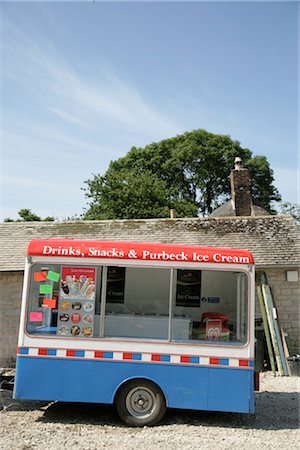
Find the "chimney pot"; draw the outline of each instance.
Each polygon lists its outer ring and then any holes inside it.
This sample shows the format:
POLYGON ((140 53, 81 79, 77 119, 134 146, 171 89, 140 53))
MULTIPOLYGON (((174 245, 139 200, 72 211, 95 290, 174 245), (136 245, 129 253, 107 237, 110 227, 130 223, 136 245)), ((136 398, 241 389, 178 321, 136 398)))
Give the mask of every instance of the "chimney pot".
POLYGON ((242 168, 242 161, 241 157, 236 157, 234 162, 235 170, 241 170, 242 168))
POLYGON ((176 217, 176 210, 174 209, 170 209, 170 217, 171 219, 175 219, 176 217))

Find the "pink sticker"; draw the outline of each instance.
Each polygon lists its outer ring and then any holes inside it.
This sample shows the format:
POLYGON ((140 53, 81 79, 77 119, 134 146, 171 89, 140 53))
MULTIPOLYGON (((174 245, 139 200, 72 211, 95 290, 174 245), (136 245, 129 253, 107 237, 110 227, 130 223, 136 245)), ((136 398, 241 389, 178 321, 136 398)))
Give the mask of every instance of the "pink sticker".
POLYGON ((42 312, 31 312, 29 316, 30 323, 31 322, 42 322, 42 312))

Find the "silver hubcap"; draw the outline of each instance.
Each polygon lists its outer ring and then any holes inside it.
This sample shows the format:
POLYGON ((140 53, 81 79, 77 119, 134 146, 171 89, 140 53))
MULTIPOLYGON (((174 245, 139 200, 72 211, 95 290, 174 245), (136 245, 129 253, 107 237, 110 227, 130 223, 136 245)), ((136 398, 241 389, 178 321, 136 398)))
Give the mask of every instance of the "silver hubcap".
POLYGON ((156 401, 153 392, 145 387, 137 387, 130 390, 126 398, 126 407, 129 413, 133 416, 139 418, 145 418, 150 416, 153 412, 156 406, 156 401))

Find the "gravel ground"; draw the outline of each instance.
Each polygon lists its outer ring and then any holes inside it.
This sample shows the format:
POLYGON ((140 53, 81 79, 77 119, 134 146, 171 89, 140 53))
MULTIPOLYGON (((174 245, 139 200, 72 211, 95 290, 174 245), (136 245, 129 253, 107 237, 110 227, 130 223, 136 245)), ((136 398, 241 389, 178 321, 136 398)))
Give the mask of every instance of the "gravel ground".
POLYGON ((275 377, 270 373, 262 373, 260 392, 255 394, 256 415, 249 415, 193 411, 169 410, 160 424, 151 428, 130 428, 122 424, 113 407, 82 404, 66 404, 38 402, 12 401, 10 391, 2 391, 0 401, 0 449, 20 450, 47 449, 70 449, 90 450, 103 449, 126 450, 133 449, 151 450, 215 449, 300 449, 299 414, 299 397, 300 377, 275 377))

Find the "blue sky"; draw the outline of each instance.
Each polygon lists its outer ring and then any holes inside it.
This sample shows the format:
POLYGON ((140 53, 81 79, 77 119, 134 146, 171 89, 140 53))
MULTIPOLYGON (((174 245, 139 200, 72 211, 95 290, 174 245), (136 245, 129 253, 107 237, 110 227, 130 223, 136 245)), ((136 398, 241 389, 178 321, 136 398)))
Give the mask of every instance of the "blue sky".
POLYGON ((16 218, 18 209, 28 207, 41 216, 53 215, 60 218, 82 213, 87 204, 82 188, 85 180, 95 173, 104 174, 110 161, 125 155, 132 146, 142 146, 201 127, 213 133, 228 134, 256 154, 266 155, 275 173, 275 184, 286 202, 299 202, 298 123, 297 101, 298 97, 297 75, 299 56, 299 6, 298 2, 95 2, 1 2, 1 31, 2 177, 1 220, 8 216, 16 218))

